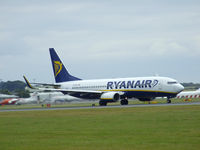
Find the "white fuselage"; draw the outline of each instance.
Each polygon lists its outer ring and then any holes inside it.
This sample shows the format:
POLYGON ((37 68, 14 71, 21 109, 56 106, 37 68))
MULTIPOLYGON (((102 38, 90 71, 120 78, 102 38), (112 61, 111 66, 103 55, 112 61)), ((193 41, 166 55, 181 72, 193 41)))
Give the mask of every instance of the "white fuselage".
MULTIPOLYGON (((124 95, 129 98, 135 97, 136 98, 164 97, 165 96, 170 97, 174 97, 185 88, 175 80, 167 77, 136 77, 134 78, 125 78, 107 79, 87 80, 82 80, 72 81, 60 83, 61 87, 61 89, 82 90, 94 91, 113 92, 118 92, 124 95)), ((84 98, 90 98, 86 96, 82 96, 78 94, 70 94, 73 96, 84 98)))

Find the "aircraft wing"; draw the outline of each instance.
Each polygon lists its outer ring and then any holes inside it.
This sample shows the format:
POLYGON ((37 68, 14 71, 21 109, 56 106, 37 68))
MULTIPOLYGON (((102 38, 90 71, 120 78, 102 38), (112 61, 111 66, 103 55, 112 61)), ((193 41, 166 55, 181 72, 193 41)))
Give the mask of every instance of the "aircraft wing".
POLYGON ((55 91, 67 93, 87 93, 102 94, 103 92, 102 91, 98 91, 88 90, 80 90, 66 89, 56 89, 44 88, 40 88, 38 89, 46 92, 48 92, 55 91))
POLYGON ((59 88, 61 86, 57 84, 53 84, 39 83, 30 83, 28 80, 24 75, 23 77, 28 87, 32 89, 39 89, 35 87, 30 84, 34 84, 46 86, 50 86, 55 88, 59 88))
POLYGON ((100 98, 100 97, 103 92, 104 91, 97 91, 89 90, 85 90, 69 89, 55 89, 43 88, 39 88, 40 91, 49 92, 62 92, 63 94, 67 94, 71 96, 82 98, 87 97, 88 99, 92 98, 90 99, 96 99, 100 98))
POLYGON ((30 84, 39 85, 52 87, 57 88, 61 87, 60 86, 59 84, 54 84, 40 83, 28 83, 30 84))

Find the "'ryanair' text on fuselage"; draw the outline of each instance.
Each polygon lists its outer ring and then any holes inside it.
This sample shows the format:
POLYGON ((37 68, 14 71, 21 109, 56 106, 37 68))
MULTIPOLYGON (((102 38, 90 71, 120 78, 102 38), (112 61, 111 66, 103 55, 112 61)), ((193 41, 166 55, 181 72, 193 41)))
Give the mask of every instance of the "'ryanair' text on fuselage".
POLYGON ((111 81, 107 82, 107 89, 122 89, 137 88, 150 88, 154 87, 158 84, 158 80, 136 80, 131 81, 111 81))

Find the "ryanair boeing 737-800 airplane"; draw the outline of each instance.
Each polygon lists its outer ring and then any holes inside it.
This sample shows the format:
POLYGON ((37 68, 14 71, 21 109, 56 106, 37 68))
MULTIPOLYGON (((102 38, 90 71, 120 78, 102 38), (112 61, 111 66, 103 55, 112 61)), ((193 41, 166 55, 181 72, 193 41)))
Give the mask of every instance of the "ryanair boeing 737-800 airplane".
POLYGON ((126 78, 106 79, 86 80, 82 80, 69 74, 65 67, 53 48, 49 48, 53 69, 56 83, 54 86, 56 91, 60 91, 65 94, 80 98, 87 99, 100 99, 99 104, 101 106, 106 106, 110 102, 115 102, 120 100, 121 105, 128 105, 128 98, 136 98, 142 101, 150 101, 157 97, 168 97, 168 104, 172 101, 169 99, 174 97, 185 88, 175 80, 167 77, 142 77, 126 78))

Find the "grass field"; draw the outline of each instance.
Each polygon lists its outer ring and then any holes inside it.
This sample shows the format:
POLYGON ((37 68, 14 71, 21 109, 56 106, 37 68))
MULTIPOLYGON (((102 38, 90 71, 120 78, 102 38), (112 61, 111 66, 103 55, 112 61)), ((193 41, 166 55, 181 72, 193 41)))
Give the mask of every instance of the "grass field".
POLYGON ((16 112, 0 112, 0 149, 5 150, 77 150, 81 149, 88 150, 100 150, 104 149, 108 150, 113 149, 126 149, 152 150, 156 149, 165 150, 200 150, 200 105, 193 105, 191 106, 173 106, 151 107, 115 108, 90 109, 70 110, 60 110, 38 111, 16 112))

